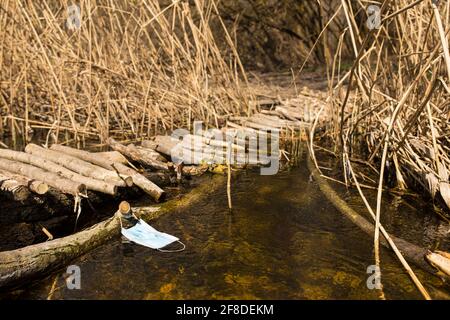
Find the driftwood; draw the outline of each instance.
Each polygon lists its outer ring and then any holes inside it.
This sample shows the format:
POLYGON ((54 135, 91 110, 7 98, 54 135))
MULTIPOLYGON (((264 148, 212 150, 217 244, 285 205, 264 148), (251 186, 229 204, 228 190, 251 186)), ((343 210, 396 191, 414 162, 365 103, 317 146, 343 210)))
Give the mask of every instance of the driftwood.
POLYGON ((108 138, 106 142, 110 147, 128 157, 132 160, 141 163, 141 164, 158 170, 162 170, 169 171, 169 166, 167 164, 155 159, 152 153, 145 152, 145 149, 139 149, 135 147, 137 146, 131 145, 126 146, 119 143, 112 138, 108 138))
POLYGON ((121 163, 114 163, 97 156, 96 154, 63 146, 55 145, 51 148, 64 154, 91 162, 103 168, 117 172, 121 177, 131 178, 131 181, 145 192, 153 197, 157 201, 161 201, 165 194, 164 190, 163 190, 151 181, 133 169, 128 167, 121 163))
POLYGON ((82 160, 78 158, 61 153, 51 150, 43 148, 33 144, 28 144, 25 149, 26 152, 57 163, 66 168, 82 175, 88 177, 104 181, 115 185, 119 187, 126 187, 131 185, 132 183, 131 179, 128 181, 122 178, 115 172, 105 169, 82 160))
POLYGON ((27 164, 9 160, 8 159, 0 158, 0 169, 6 170, 16 174, 23 175, 32 179, 40 180, 64 193, 75 195, 84 194, 86 193, 86 187, 84 184, 71 181, 51 172, 45 171, 37 167, 27 164))
POLYGON ((84 176, 70 170, 54 162, 33 154, 31 154, 10 150, 0 150, 0 157, 14 161, 20 162, 32 165, 56 174, 60 176, 85 185, 87 189, 104 193, 112 195, 115 195, 117 191, 117 187, 114 184, 99 180, 84 176))

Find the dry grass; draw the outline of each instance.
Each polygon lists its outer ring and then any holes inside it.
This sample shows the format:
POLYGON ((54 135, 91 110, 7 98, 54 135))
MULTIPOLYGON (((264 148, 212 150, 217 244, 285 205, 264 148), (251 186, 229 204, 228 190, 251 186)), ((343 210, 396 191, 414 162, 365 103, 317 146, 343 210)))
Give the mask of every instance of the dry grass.
MULTIPOLYGON (((358 163, 365 163, 378 174, 378 189, 376 209, 372 208, 358 186, 359 191, 375 221, 374 248, 376 266, 380 265, 379 241, 381 225, 381 207, 384 186, 393 180, 399 189, 414 187, 426 190, 433 199, 439 199, 443 206, 450 209, 450 186, 449 182, 450 168, 450 103, 450 55, 448 46, 450 25, 450 2, 442 2, 438 8, 432 0, 384 0, 377 3, 381 9, 381 28, 370 29, 366 24, 367 19, 366 10, 368 5, 376 2, 341 0, 340 13, 347 19, 347 27, 340 36, 342 40, 334 50, 334 57, 329 62, 330 77, 329 92, 329 110, 333 117, 328 133, 336 142, 334 151, 341 155, 346 185, 352 182, 359 186, 358 179, 365 177, 356 170, 352 159, 359 158, 358 163), (352 68, 347 72, 342 71, 342 49, 350 37, 354 54, 352 68)), ((430 297, 406 263, 402 262, 425 298, 430 297)))
MULTIPOLYGON (((330 111, 334 118, 329 131, 336 142, 336 151, 344 155, 345 159, 359 158, 378 168, 380 186, 384 184, 387 175, 394 177, 397 187, 401 189, 408 187, 423 187, 433 198, 438 197, 450 208, 450 187, 449 183, 450 161, 450 106, 449 101, 450 89, 450 58, 448 50, 450 3, 442 3, 439 8, 433 8, 431 1, 403 1, 385 1, 379 4, 385 6, 382 12, 383 23, 381 28, 369 31, 366 25, 358 25, 356 16, 365 12, 365 4, 354 5, 350 11, 350 1, 341 1, 346 5, 340 7, 341 13, 348 17, 348 28, 343 32, 342 37, 353 35, 354 62, 350 71, 343 72, 340 68, 342 61, 339 45, 330 64, 330 72, 336 77, 330 83, 330 111)), ((343 161, 344 171, 349 172, 350 161, 343 161)))
POLYGON ((28 140, 36 128, 52 128, 51 136, 55 141, 62 140, 80 143, 86 138, 105 140, 109 136, 118 136, 124 139, 137 139, 180 126, 188 126, 192 120, 201 120, 213 125, 218 125, 224 115, 248 112, 249 98, 240 88, 240 82, 246 80, 233 42, 218 15, 215 1, 203 0, 187 1, 160 1, 148 0, 140 1, 86 0, 78 1, 81 14, 81 27, 71 31, 67 26, 69 1, 28 1, 0 0, 0 84, 0 108, 1 114, 0 133, 8 131, 15 137, 20 136, 28 140), (227 50, 219 50, 210 25, 220 30, 227 50))

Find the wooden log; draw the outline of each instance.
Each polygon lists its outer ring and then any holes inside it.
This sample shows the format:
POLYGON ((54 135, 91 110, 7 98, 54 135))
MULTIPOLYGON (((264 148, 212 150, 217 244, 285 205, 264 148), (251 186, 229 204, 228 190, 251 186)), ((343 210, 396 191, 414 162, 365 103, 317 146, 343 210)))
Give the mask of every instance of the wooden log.
POLYGON ((10 176, 3 175, 0 171, 0 194, 4 194, 8 198, 14 201, 24 201, 29 198, 30 194, 29 190, 26 185, 24 185, 16 180, 12 179, 10 176))
POLYGON ((32 165, 56 174, 60 176, 79 183, 85 185, 88 190, 96 191, 101 192, 106 194, 115 195, 117 191, 117 187, 113 184, 81 175, 55 163, 46 159, 33 154, 31 154, 10 150, 0 150, 0 157, 3 158, 28 164, 32 165))
POLYGON ((156 136, 153 141, 146 140, 142 141, 142 147, 152 149, 156 151, 169 157, 173 156, 172 155, 172 151, 181 141, 173 138, 169 136, 156 136))
MULTIPOLYGON (((115 154, 111 154, 105 157, 101 156, 99 158, 98 154, 65 146, 55 144, 50 147, 51 150, 63 153, 69 156, 71 156, 90 163, 98 166, 108 170, 116 172, 117 176, 117 169, 112 164, 119 163, 124 164, 123 161, 111 161, 114 159, 120 159, 121 157, 125 159, 125 164, 129 163, 118 151, 114 151, 115 154)), ((125 181, 128 186, 132 186, 132 179, 129 175, 121 174, 119 171, 118 175, 125 181)))
POLYGON ((256 136, 261 136, 266 137, 269 135, 267 131, 263 130, 258 130, 253 128, 249 128, 244 126, 239 125, 230 121, 227 121, 227 126, 237 130, 239 133, 239 131, 248 135, 258 137, 256 136))
MULTIPOLYGON (((229 146, 229 142, 226 140, 227 136, 222 134, 221 139, 218 139, 201 136, 195 135, 190 135, 190 134, 183 137, 183 144, 190 143, 193 145, 197 145, 208 146, 211 148, 216 149, 220 149, 222 148, 227 149, 229 146)), ((232 140, 231 142, 231 146, 232 150, 245 150, 242 146, 234 144, 232 140)))
MULTIPOLYGON (((33 245, 15 250, 0 252, 0 287, 5 288, 27 283, 34 279, 38 278, 67 265, 79 256, 83 255, 114 238, 120 236, 120 222, 119 218, 123 213, 118 210, 114 216, 85 230, 69 236, 33 245)), ((181 212, 193 206, 206 197, 210 197, 220 189, 223 185, 223 177, 216 176, 207 183, 202 184, 197 188, 191 191, 181 199, 175 199, 164 204, 158 209, 152 209, 147 211, 139 210, 140 217, 145 220, 150 220, 158 218, 162 215, 175 211, 181 212)), ((126 209, 126 205, 121 207, 126 209)))
POLYGON ((80 174, 81 175, 110 183, 120 187, 125 187, 129 186, 130 181, 127 181, 121 178, 116 172, 108 170, 75 157, 66 154, 43 148, 33 144, 28 144, 25 149, 26 152, 57 163, 66 168, 80 174))
POLYGON ((429 252, 426 254, 426 258, 428 262, 429 262, 435 267, 439 270, 443 272, 448 276, 450 277, 450 254, 445 252, 439 251, 435 251, 437 252, 429 252))
POLYGON ((73 235, 29 246, 15 250, 0 252, 0 287, 9 286, 29 281, 39 275, 54 271, 63 266, 68 264, 76 258, 105 243, 110 239, 120 234, 120 221, 116 218, 111 218, 92 227, 86 230, 73 235))
POLYGON ((125 174, 131 176, 134 184, 148 194, 153 197, 154 200, 158 202, 163 200, 165 196, 165 191, 141 174, 134 170, 121 164, 118 163, 114 165, 119 173, 125 174))
MULTIPOLYGON (((129 162, 128 161, 120 152, 114 151, 109 151, 105 152, 100 152, 92 153, 97 156, 101 156, 103 159, 107 160, 111 163, 121 163, 125 165, 128 165, 129 162)), ((77 150, 79 149, 75 149, 73 150, 77 150)))
MULTIPOLYGON (((373 236, 375 226, 364 217, 358 213, 346 203, 320 174, 314 165, 309 156, 307 160, 307 165, 322 192, 327 199, 345 216, 363 231, 367 233, 368 235, 373 236)), ((403 239, 390 235, 389 235, 397 247, 405 257, 409 261, 431 273, 436 273, 436 270, 431 267, 425 260, 428 250, 411 243, 403 239)), ((389 242, 384 236, 380 238, 380 243, 387 248, 391 248, 389 242)))
POLYGON ((5 170, 0 170, 0 175, 8 177, 28 187, 29 190, 39 195, 43 195, 47 193, 49 189, 48 185, 42 181, 30 179, 24 176, 18 175, 19 174, 14 174, 5 170))
POLYGON ((94 154, 88 152, 67 147, 59 146, 55 145, 51 147, 65 154, 79 158, 84 159, 95 162, 95 164, 106 169, 112 170, 118 173, 122 177, 131 178, 132 183, 136 184, 140 188, 145 192, 153 197, 157 201, 161 201, 165 194, 164 190, 159 187, 155 184, 133 169, 128 167, 121 163, 113 163, 108 160, 99 157, 94 154))
POLYGON ((110 147, 128 157, 134 161, 138 162, 144 165, 158 170, 162 170, 169 171, 169 165, 160 161, 156 160, 150 155, 145 152, 141 149, 139 149, 132 145, 125 146, 125 145, 119 143, 112 138, 108 138, 106 142, 110 147))
POLYGON ((146 148, 142 146, 135 146, 132 144, 128 146, 130 146, 134 147, 147 155, 157 161, 159 161, 163 163, 167 163, 168 162, 166 158, 158 152, 157 153, 154 149, 148 148, 146 148))
POLYGON ((0 169, 1 169, 25 176, 32 179, 40 180, 64 193, 75 195, 84 194, 86 193, 86 186, 81 183, 77 183, 70 180, 64 178, 54 173, 46 171, 34 166, 27 164, 17 162, 2 158, 0 158, 0 169))

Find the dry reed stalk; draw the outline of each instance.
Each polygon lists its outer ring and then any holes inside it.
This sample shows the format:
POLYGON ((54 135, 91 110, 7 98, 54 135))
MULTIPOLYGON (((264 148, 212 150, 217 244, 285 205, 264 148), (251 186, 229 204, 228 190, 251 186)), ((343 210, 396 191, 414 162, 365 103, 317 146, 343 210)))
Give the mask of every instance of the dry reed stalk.
POLYGON ((85 136, 99 137, 102 142, 111 135, 124 139, 129 138, 139 139, 145 136, 179 127, 186 123, 186 110, 189 109, 189 119, 202 120, 209 124, 218 125, 224 115, 248 111, 249 92, 241 89, 241 84, 247 82, 244 70, 231 37, 217 12, 215 0, 196 0, 191 2, 146 0, 138 2, 118 1, 83 0, 78 2, 80 16, 75 15, 77 11, 68 11, 70 3, 47 0, 35 2, 0 0, 0 39, 2 46, 0 57, 0 107, 3 126, 1 130, 8 130, 15 137, 19 134, 26 134, 29 127, 35 129, 39 125, 54 129, 55 143, 65 134, 79 144, 85 140, 85 136), (225 55, 219 48, 216 37, 223 33, 229 54, 225 55), (69 29, 66 22, 69 17, 79 21, 79 28, 69 29), (212 26, 218 27, 213 33, 212 26))

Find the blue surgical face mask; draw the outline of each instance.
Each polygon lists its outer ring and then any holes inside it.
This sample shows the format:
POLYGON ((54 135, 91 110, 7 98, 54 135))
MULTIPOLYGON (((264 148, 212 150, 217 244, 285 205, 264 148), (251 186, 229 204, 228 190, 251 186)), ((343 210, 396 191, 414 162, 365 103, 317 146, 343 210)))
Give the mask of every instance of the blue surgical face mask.
POLYGON ((149 225, 144 221, 141 218, 136 225, 128 229, 122 228, 121 233, 129 240, 137 244, 161 251, 166 251, 161 249, 175 242, 179 242, 183 247, 181 250, 169 251, 166 252, 176 252, 183 251, 185 248, 184 244, 180 242, 178 238, 174 236, 164 233, 158 231, 149 225))

